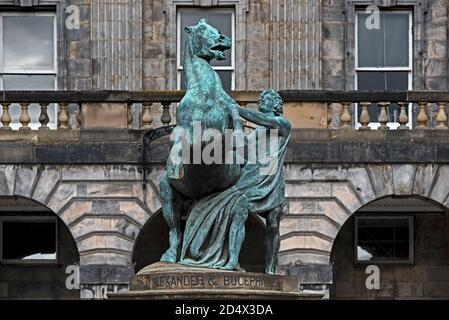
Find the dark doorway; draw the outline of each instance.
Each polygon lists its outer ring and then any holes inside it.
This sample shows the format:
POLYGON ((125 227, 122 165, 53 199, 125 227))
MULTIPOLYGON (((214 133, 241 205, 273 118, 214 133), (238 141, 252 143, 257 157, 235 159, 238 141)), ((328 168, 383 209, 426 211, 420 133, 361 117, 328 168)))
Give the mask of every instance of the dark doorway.
MULTIPOLYGON (((157 262, 168 247, 168 227, 163 217, 161 212, 158 212, 142 229, 137 239, 134 247, 133 258, 134 267, 136 273, 146 266, 157 262)), ((240 256, 240 263, 242 268, 249 272, 264 272, 264 250, 263 245, 265 234, 265 229, 263 223, 251 214, 246 223, 246 235, 240 256)))

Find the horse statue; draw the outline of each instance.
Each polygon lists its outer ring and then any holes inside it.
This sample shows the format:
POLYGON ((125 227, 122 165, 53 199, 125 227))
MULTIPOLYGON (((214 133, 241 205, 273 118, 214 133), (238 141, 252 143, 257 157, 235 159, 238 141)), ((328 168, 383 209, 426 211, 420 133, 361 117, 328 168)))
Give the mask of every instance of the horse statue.
MULTIPOLYGON (((187 82, 187 90, 176 111, 176 126, 172 134, 173 145, 166 166, 166 171, 161 180, 160 187, 163 215, 169 226, 169 248, 161 258, 162 262, 175 262, 179 261, 183 232, 181 228, 181 217, 186 210, 187 204, 192 201, 225 190, 235 184, 241 175, 241 166, 237 164, 197 164, 185 163, 179 159, 184 145, 186 135, 192 137, 195 123, 200 124, 202 133, 207 129, 216 129, 224 138, 226 129, 233 129, 236 135, 243 134, 243 127, 236 102, 223 89, 220 77, 213 69, 209 63, 214 59, 221 60, 225 59, 224 51, 231 48, 231 38, 221 34, 217 29, 208 24, 202 18, 197 25, 184 28, 189 35, 186 41, 183 59, 183 64, 187 82)), ((192 144, 188 146, 192 148, 192 144)))

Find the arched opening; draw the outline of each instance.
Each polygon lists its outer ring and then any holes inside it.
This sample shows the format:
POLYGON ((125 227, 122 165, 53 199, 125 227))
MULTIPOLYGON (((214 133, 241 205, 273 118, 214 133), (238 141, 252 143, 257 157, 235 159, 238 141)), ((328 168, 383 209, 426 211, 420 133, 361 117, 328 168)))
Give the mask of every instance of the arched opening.
POLYGON ((66 281, 70 274, 66 274, 66 267, 79 265, 79 254, 74 240, 66 224, 48 208, 34 201, 21 197, 0 197, 0 299, 80 299, 80 291, 72 280, 72 286, 66 287, 66 281))
MULTIPOLYGON (((163 217, 161 212, 158 212, 146 223, 140 232, 134 246, 133 255, 132 259, 136 273, 146 266, 157 262, 168 247, 168 227, 163 217)), ((246 234, 245 239, 240 256, 240 263, 242 268, 249 272, 263 272, 264 268, 264 250, 263 245, 265 234, 264 226, 260 219, 250 214, 246 224, 246 234)))
POLYGON ((339 232, 334 242, 330 259, 333 271, 333 283, 330 288, 330 298, 337 299, 429 299, 449 298, 449 216, 447 209, 431 200, 414 197, 387 197, 375 201, 363 207, 347 220, 339 232))

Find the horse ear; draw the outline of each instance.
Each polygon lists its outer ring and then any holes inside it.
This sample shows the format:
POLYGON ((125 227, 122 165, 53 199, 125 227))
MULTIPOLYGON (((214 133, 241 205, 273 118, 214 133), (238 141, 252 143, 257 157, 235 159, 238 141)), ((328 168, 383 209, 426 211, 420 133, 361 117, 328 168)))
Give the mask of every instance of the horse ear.
POLYGON ((192 27, 184 27, 185 32, 190 33, 192 32, 192 27))
POLYGON ((202 18, 199 23, 204 23, 205 24, 206 23, 206 19, 204 18, 202 18))

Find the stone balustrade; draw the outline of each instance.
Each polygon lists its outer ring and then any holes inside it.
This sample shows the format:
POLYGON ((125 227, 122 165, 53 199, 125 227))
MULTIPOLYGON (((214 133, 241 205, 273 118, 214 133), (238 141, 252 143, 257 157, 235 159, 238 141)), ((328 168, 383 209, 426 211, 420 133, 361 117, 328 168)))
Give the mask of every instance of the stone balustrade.
MULTIPOLYGON (((37 130, 68 130, 110 128, 146 130, 175 123, 175 113, 176 105, 182 98, 185 92, 177 91, 158 91, 136 92, 110 91, 3 91, 0 95, 1 114, 0 119, 0 132, 15 129, 20 131, 37 130)), ((324 128, 347 130, 355 129, 363 131, 371 130, 408 129, 448 129, 447 102, 449 98, 449 92, 353 92, 323 91, 280 91, 286 105, 290 106, 288 116, 295 115, 300 125, 302 112, 312 105, 316 108, 318 104, 324 111, 324 128)), ((234 99, 242 106, 256 106, 260 92, 248 91, 246 92, 230 92, 234 99)))

